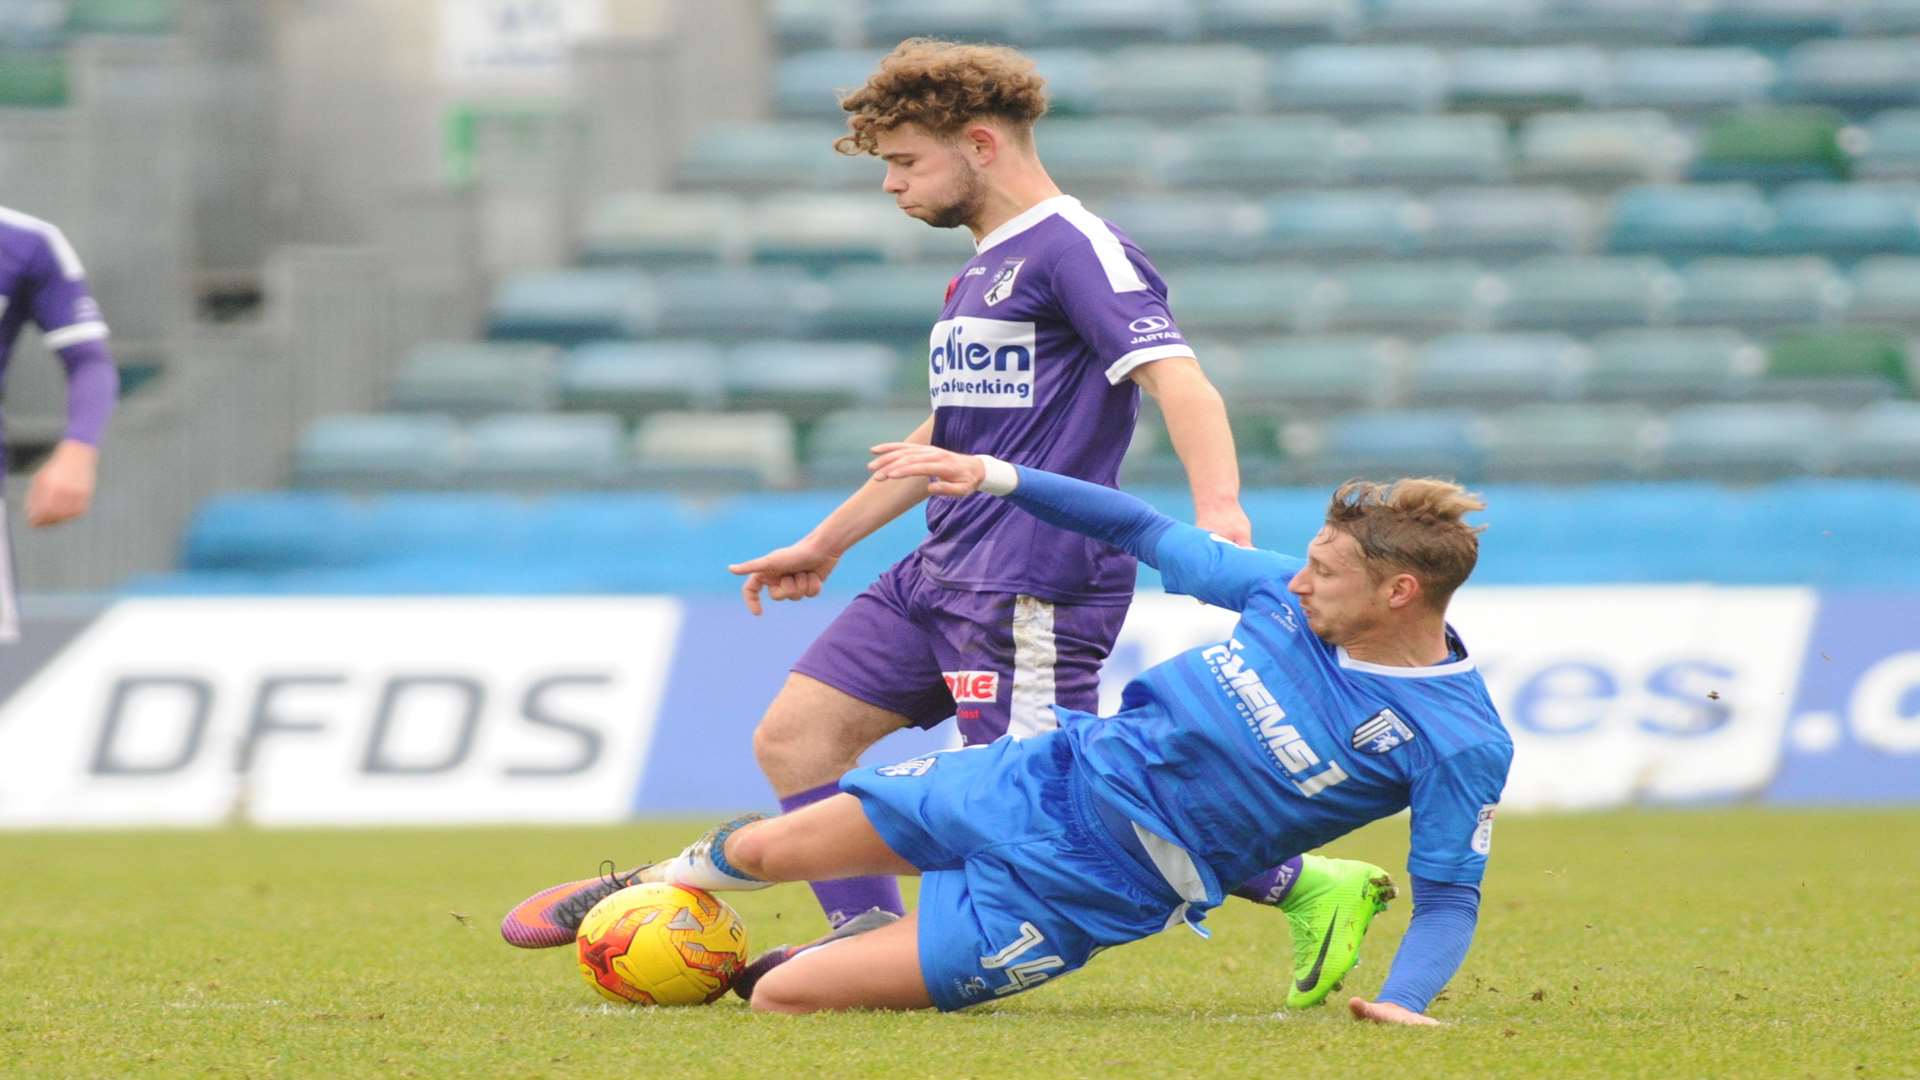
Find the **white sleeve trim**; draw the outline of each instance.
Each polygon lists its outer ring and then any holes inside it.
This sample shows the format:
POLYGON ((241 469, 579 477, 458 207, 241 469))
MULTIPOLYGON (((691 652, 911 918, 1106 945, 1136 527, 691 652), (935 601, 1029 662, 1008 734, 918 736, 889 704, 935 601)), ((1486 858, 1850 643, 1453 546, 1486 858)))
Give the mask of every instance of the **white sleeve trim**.
POLYGON ((47 347, 57 351, 76 344, 107 339, 109 335, 108 327, 104 322, 94 321, 85 321, 43 333, 42 340, 47 347))
POLYGON ((1018 472, 1014 465, 989 455, 981 454, 976 456, 981 462, 986 473, 980 487, 981 491, 989 495, 1003 496, 1011 493, 1018 486, 1018 472))
POLYGON ((1122 356, 1106 369, 1105 375, 1111 385, 1117 385, 1135 369, 1147 363, 1173 357, 1197 358, 1191 346, 1184 344, 1168 344, 1135 350, 1122 356))
POLYGON ((1112 289, 1117 293, 1144 291, 1149 287, 1129 258, 1125 249, 1105 221, 1076 202, 1071 205, 1062 205, 1058 213, 1088 239, 1112 289))

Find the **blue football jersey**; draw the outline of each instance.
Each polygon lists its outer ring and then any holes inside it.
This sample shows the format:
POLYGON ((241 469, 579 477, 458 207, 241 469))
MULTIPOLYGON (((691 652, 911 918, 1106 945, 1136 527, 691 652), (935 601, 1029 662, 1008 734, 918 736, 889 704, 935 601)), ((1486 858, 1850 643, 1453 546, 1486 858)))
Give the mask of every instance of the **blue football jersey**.
POLYGON ((1157 863, 1166 850, 1182 850, 1200 876, 1188 893, 1195 905, 1217 906, 1225 890, 1292 855, 1310 851, 1366 823, 1411 807, 1410 871, 1436 881, 1478 883, 1490 848, 1493 815, 1508 773, 1513 747, 1470 655, 1449 627, 1454 660, 1430 667, 1396 667, 1359 662, 1315 635, 1287 583, 1304 561, 1272 552, 1234 547, 1190 526, 1175 524, 1154 545, 1166 587, 1243 613, 1230 640, 1190 651, 1138 675, 1124 690, 1121 713, 1104 719, 1065 712, 1061 728, 1075 746, 1094 794, 1138 826, 1157 863))

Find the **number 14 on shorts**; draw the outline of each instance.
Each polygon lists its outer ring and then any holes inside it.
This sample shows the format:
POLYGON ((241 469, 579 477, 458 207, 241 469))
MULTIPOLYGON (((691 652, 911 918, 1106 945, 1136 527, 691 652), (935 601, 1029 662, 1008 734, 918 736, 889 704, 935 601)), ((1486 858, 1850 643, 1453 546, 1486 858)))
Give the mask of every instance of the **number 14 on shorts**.
POLYGON ((994 995, 1000 996, 1023 991, 1041 983, 1057 970, 1065 966, 1065 961, 1056 954, 1021 960, 1023 956, 1044 944, 1044 937, 1032 923, 1023 921, 1019 938, 993 955, 981 958, 981 968, 988 970, 1004 970, 1008 980, 1006 984, 994 988, 994 995))

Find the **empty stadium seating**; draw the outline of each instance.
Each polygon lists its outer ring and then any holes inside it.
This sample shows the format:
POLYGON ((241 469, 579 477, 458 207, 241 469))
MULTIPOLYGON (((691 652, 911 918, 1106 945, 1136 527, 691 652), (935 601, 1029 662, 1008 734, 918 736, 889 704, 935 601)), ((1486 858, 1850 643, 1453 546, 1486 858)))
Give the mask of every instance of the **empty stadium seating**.
MULTIPOLYGON (((1920 42, 1920 7, 1907 0, 1316 0, 777 2, 767 121, 697 131, 674 164, 671 191, 614 193, 584 208, 574 269, 509 278, 494 295, 482 345, 425 348, 398 369, 387 416, 317 423, 295 466, 303 486, 375 487, 373 462, 327 455, 351 424, 416 458, 388 481, 409 488, 493 483, 473 455, 490 438, 530 462, 508 479, 525 482, 544 439, 592 461, 556 485, 651 484, 689 491, 858 482, 870 443, 903 434, 925 416, 923 341, 969 238, 903 218, 878 189, 879 163, 835 154, 840 92, 859 84, 891 43, 917 32, 1026 47, 1050 82, 1054 114, 1038 130, 1040 154, 1057 180, 1130 236, 1164 272, 1175 313, 1227 398, 1254 482, 1315 482, 1373 468, 1543 483, 1691 477, 1740 482, 1804 473, 1912 475, 1913 336, 1920 332, 1920 42), (489 413, 546 413, 575 421, 562 429, 483 428, 489 413)), ((58 71, 31 52, 0 62, 0 100, 58 99, 58 71)), ((1179 464, 1148 409, 1128 476, 1177 482, 1179 464)))

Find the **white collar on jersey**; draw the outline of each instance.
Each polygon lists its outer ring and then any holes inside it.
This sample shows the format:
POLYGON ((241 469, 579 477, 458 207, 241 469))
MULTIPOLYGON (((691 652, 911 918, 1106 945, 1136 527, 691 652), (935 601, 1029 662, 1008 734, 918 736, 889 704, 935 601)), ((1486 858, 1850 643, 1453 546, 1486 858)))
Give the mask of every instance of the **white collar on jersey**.
POLYGON ((1413 667, 1385 665, 1362 661, 1352 658, 1344 646, 1337 647, 1336 652, 1339 665, 1344 669, 1395 678, 1427 678, 1453 675, 1475 669, 1475 662, 1449 626, 1447 632, 1448 641, 1460 644, 1461 659, 1436 665, 1413 667))
POLYGON ((976 244, 976 252, 981 253, 1036 225, 1047 218, 1066 209, 1080 207, 1079 200, 1069 195, 1063 194, 1045 199, 1004 222, 976 244))

